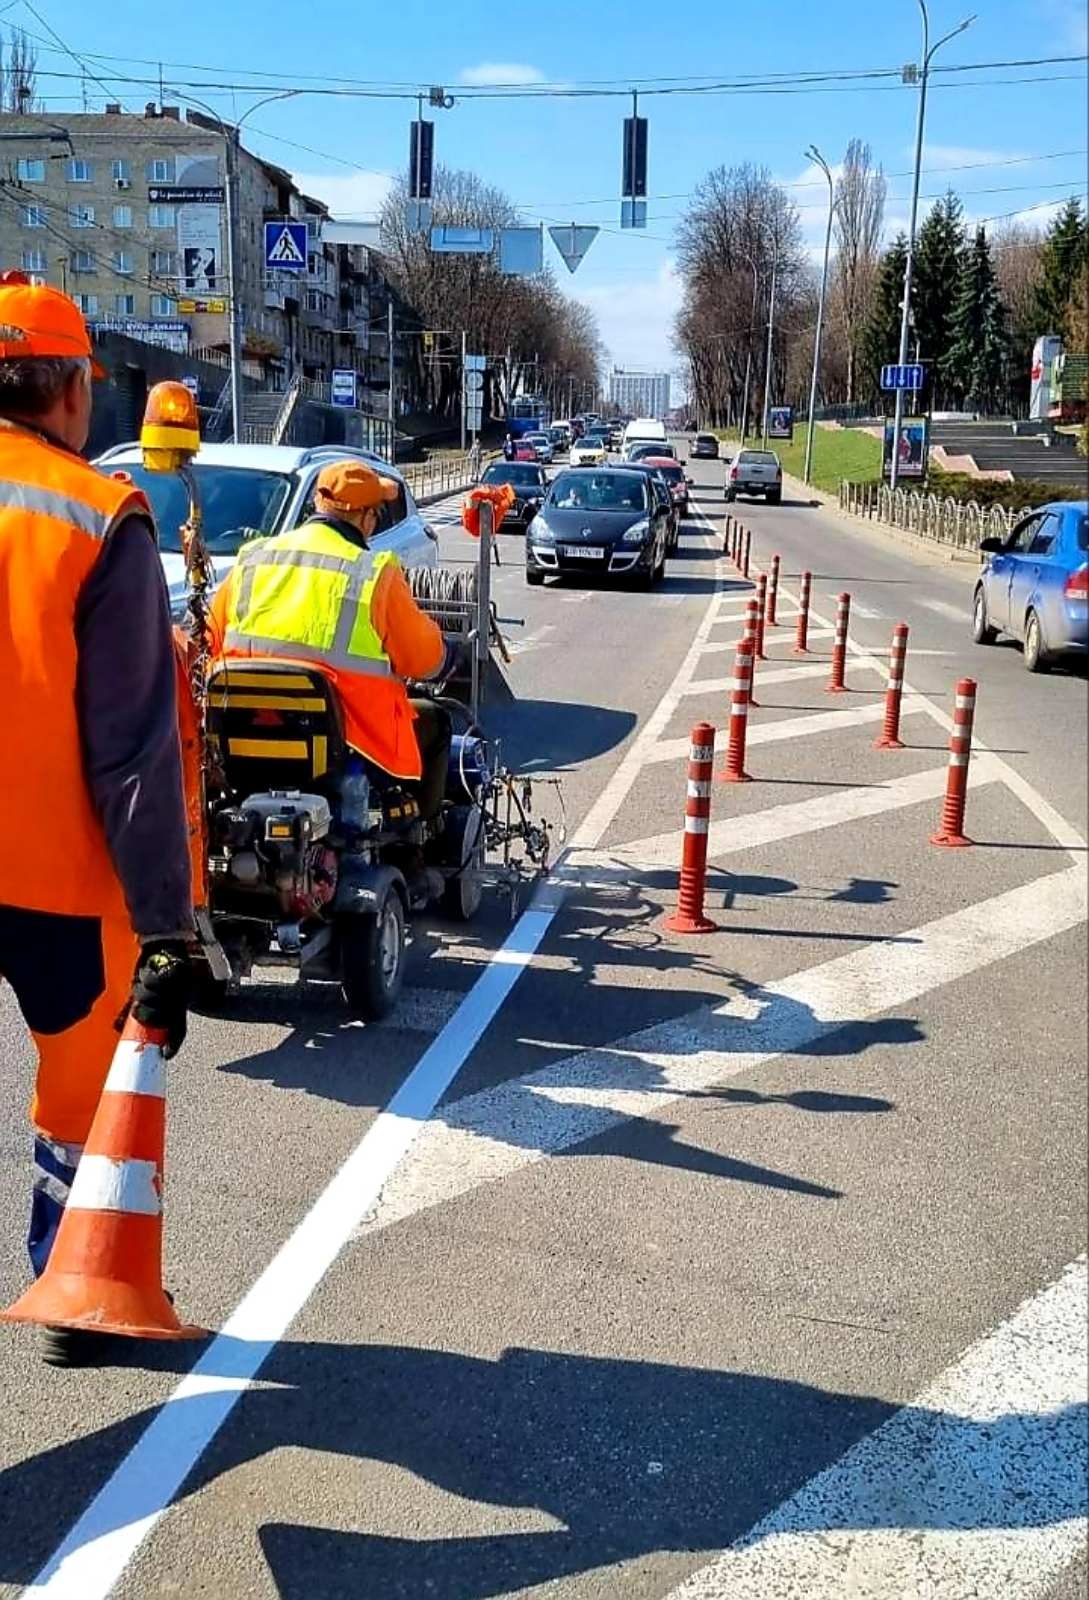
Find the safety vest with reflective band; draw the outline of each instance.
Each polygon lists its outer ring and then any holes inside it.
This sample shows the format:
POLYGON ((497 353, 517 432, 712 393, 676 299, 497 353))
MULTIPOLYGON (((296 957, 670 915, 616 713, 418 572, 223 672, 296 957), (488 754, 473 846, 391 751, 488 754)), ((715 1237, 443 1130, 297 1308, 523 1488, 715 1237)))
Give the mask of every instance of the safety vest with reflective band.
POLYGON ((127 917, 123 893, 84 776, 77 702, 78 659, 76 621, 79 595, 113 531, 128 514, 152 515, 146 499, 131 483, 105 477, 74 455, 17 426, 0 421, 0 751, 6 775, 0 786, 0 904, 71 915, 127 917))
POLYGON ((248 545, 240 554, 232 578, 222 649, 225 656, 262 656, 315 664, 335 687, 342 709, 348 743, 393 776, 414 779, 421 775, 420 755, 413 727, 414 715, 403 683, 397 677, 372 619, 373 599, 385 573, 399 569, 398 557, 389 551, 377 554, 360 548, 324 522, 311 522, 284 534, 248 545))

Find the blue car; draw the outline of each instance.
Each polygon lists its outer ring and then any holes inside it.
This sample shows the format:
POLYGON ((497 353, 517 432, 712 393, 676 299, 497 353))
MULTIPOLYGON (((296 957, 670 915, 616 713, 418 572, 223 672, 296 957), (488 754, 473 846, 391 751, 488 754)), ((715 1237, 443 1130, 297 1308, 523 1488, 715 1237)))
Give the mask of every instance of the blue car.
POLYGON ((1022 640, 1025 667, 1032 672, 1044 671, 1060 655, 1089 655, 1089 502, 1053 502, 1035 509, 1020 519, 1007 538, 985 538, 979 548, 988 558, 976 587, 973 612, 973 638, 977 644, 992 644, 1000 632, 1022 640))

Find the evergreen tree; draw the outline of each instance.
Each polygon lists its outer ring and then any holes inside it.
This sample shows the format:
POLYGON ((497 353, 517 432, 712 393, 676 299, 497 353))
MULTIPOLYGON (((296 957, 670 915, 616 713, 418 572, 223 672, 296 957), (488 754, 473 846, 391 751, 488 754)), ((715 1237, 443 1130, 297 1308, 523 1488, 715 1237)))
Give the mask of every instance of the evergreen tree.
POLYGON ((1075 329, 1071 324, 1071 313, 1084 291, 1084 285, 1089 269, 1089 222, 1083 213, 1080 199, 1071 198, 1052 222, 1045 238, 1041 256, 1042 272, 1036 295, 1035 320, 1037 334, 1056 333, 1066 340, 1074 339, 1075 329))
POLYGON ((858 377, 858 393, 863 397, 877 394, 881 366, 898 360, 902 300, 907 251, 906 237, 901 232, 886 251, 878 266, 869 315, 861 340, 861 367, 858 377))
POLYGON ((968 402, 972 408, 986 413, 995 409, 1003 384, 1006 351, 1005 312, 998 289, 990 248, 985 229, 980 226, 971 245, 962 252, 955 293, 950 296, 952 304, 949 326, 950 342, 938 368, 939 377, 960 403, 968 402))
POLYGON ((943 399, 942 368, 952 342, 952 314, 961 256, 966 242, 960 201, 950 190, 943 199, 935 203, 919 231, 916 244, 912 306, 915 339, 920 358, 927 366, 932 404, 940 405, 943 399))

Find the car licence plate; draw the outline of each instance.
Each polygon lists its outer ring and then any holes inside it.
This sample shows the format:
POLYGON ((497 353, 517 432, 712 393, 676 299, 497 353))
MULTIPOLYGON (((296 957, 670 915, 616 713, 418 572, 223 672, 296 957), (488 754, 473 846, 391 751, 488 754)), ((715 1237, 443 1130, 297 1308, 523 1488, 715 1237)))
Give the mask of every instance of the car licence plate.
POLYGON ((602 559, 604 555, 603 547, 583 546, 562 546, 562 553, 566 558, 587 559, 602 559))

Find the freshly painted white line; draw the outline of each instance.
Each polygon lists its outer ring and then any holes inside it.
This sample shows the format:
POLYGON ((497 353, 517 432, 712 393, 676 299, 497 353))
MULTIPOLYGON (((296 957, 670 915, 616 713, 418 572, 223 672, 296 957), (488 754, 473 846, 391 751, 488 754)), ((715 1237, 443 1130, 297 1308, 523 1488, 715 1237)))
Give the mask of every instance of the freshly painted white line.
POLYGON ((1086 1472, 1086 1265, 1084 1256, 1069 1266, 1058 1280, 1023 1303, 1009 1320, 977 1342, 921 1393, 759 1523, 724 1555, 673 1591, 673 1600, 760 1600, 789 1595, 811 1600, 888 1600, 906 1596, 938 1600, 1031 1600, 1043 1596, 1085 1544, 1086 1472))
POLYGON ((966 626, 969 619, 969 610, 965 607, 960 607, 944 601, 919 597, 917 603, 929 610, 941 616, 955 621, 966 626))
MULTIPOLYGON (((883 703, 875 703, 861 706, 813 713, 766 723, 750 723, 747 735, 747 746, 810 736, 816 734, 840 731, 851 727, 881 720, 884 714, 883 703)), ((672 739, 659 742, 646 756, 647 763, 674 760, 688 752, 688 740, 672 739)), ((925 709, 921 696, 905 695, 902 701, 901 715, 905 716, 925 709)), ((716 738, 716 747, 725 748, 728 729, 719 729, 716 738)), ((762 680, 758 669, 756 688, 758 698, 762 680)))
POLYGON ((361 1228, 364 1235, 509 1175, 557 1151, 593 1138, 626 1119, 651 1116, 679 1097, 755 1069, 779 1055, 793 1053, 845 1023, 880 1015, 1075 926, 1086 917, 1085 875, 1069 868, 903 933, 896 942, 877 942, 728 1001, 640 1030, 611 1045, 577 1053, 530 1074, 445 1105, 418 1140, 408 1161, 393 1175, 361 1228))
MULTIPOLYGON (((894 779, 885 783, 845 789, 751 813, 713 820, 708 835, 708 858, 715 858, 860 820, 929 801, 944 792, 947 774, 945 765, 894 779)), ((585 858, 574 852, 564 866, 576 872, 584 858, 589 869, 604 863, 628 865, 637 871, 678 865, 678 839, 675 831, 588 854, 585 858)), ((969 770, 969 788, 995 782, 998 775, 989 757, 974 761, 969 770)))
MULTIPOLYGON (((105 1600, 269 1355, 321 1281, 434 1112, 436 1106, 533 957, 564 898, 565 884, 550 879, 539 887, 531 903, 443 1029, 227 1321, 191 1373, 182 1380, 30 1585, 29 1592, 55 1600, 105 1600)), ((643 742, 655 739, 674 713, 710 625, 713 595, 692 644, 670 689, 624 757, 606 790, 575 834, 572 844, 591 849, 599 842, 641 770, 643 742)))
MULTIPOLYGON (((762 670, 764 664, 757 665, 756 684, 758 692, 762 686, 789 682, 793 680, 817 677, 828 677, 829 665, 827 661, 804 663, 782 667, 773 667, 769 671, 762 670)), ((722 678, 694 680, 687 685, 684 695, 718 692, 732 687, 733 676, 722 678)))

